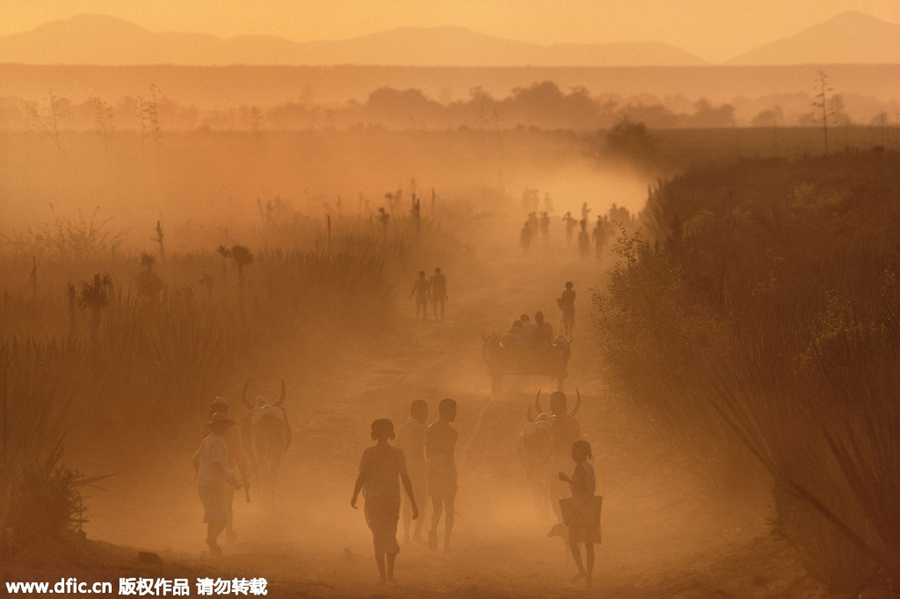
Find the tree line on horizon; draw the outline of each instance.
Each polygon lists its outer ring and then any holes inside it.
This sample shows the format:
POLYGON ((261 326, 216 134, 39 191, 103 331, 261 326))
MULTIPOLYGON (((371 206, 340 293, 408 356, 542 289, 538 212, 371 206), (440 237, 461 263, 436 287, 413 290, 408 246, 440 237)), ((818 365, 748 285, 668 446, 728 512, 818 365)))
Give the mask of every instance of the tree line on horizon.
MULTIPOLYGON (((237 131, 337 129, 372 127, 403 130, 507 130, 519 128, 585 131, 610 128, 623 119, 640 122, 653 129, 752 127, 820 127, 822 111, 813 95, 805 93, 770 95, 754 99, 742 98, 716 105, 706 98, 691 100, 682 96, 668 96, 662 100, 651 94, 624 96, 610 92, 593 97, 585 87, 575 87, 566 92, 551 80, 513 89, 508 97, 497 99, 480 87, 472 88, 468 99, 442 103, 429 98, 421 90, 384 87, 372 91, 364 102, 351 100, 337 107, 313 103, 311 94, 296 101, 267 106, 245 105, 217 108, 181 104, 152 85, 146 95, 124 96, 112 103, 96 97, 79 102, 49 92, 37 101, 0 96, 0 131, 96 131, 106 134, 115 131, 158 132, 161 128, 174 131, 210 130, 237 131)), ((830 126, 893 126, 900 122, 900 101, 883 102, 871 97, 836 93, 827 98, 826 110, 830 126)))

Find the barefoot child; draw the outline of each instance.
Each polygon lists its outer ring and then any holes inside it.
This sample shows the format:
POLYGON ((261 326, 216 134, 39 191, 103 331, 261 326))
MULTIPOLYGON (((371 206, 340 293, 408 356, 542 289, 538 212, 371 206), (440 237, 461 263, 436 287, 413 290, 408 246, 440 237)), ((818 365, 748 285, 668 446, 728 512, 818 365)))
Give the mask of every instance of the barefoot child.
POLYGON ((377 444, 364 450, 358 475, 350 505, 355 509, 359 492, 364 489, 366 521, 373 534, 375 557, 382 583, 395 582, 394 573, 395 560, 399 547, 396 537, 400 506, 400 493, 399 482, 401 481, 410 500, 413 520, 418 518, 418 509, 407 471, 403 451, 390 445, 388 441, 395 438, 393 423, 387 419, 378 419, 371 424, 371 437, 377 444))
POLYGON ((569 544, 578 569, 573 581, 584 578, 586 587, 591 588, 595 553, 593 544, 600 541, 600 533, 599 522, 601 498, 594 496, 596 486, 594 468, 588 460, 592 459, 591 446, 586 440, 577 440, 572 443, 571 456, 576 465, 571 478, 562 472, 559 473, 559 479, 570 484, 571 490, 571 499, 561 499, 561 503, 567 502, 571 509, 562 509, 569 529, 569 544), (583 563, 578 544, 585 543, 586 567, 583 563))
POLYGON ((437 551, 437 530, 443 511, 445 514, 445 530, 443 546, 445 552, 449 550, 455 515, 454 503, 457 490, 457 472, 454 455, 458 433, 451 425, 457 415, 457 402, 450 398, 444 398, 439 405, 439 420, 426 429, 426 451, 428 492, 432 499, 432 515, 427 547, 432 551, 437 551))
MULTIPOLYGON (((426 423, 428 416, 428 406, 424 400, 418 399, 412 402, 410 410, 410 417, 398 430, 395 446, 403 451, 413 492, 421 509, 420 516, 415 522, 412 540, 418 543, 424 543, 421 532, 427 506, 427 487, 425 447, 426 431, 426 423)), ((408 500, 403 502, 402 509, 404 539, 407 544, 410 540, 412 505, 408 500)))

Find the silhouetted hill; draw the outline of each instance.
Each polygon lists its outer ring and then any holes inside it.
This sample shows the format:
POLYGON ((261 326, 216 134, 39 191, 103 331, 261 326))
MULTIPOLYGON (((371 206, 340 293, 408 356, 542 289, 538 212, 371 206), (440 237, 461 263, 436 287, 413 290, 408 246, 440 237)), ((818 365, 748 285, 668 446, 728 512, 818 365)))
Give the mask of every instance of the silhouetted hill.
POLYGON ((69 19, 48 23, 29 32, 0 37, 0 62, 30 64, 142 65, 153 64, 210 65, 339 65, 343 64, 401 66, 688 66, 705 64, 703 60, 675 47, 658 43, 600 44, 561 44, 548 47, 486 35, 455 27, 397 29, 345 40, 301 42, 270 36, 245 36, 223 39, 212 35, 189 33, 155 33, 122 19, 99 15, 79 15, 69 19))
POLYGON ((729 64, 755 64, 759 65, 827 63, 900 64, 900 24, 891 23, 857 12, 845 12, 827 21, 804 30, 794 35, 760 47, 731 60, 729 64))

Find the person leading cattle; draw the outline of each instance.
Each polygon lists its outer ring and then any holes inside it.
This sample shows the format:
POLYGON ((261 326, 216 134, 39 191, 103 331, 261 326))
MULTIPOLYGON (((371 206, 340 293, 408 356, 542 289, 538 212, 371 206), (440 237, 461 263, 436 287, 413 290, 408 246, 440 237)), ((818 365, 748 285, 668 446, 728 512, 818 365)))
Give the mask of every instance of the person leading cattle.
POLYGON ((211 555, 221 555, 222 551, 217 541, 227 524, 228 514, 226 488, 230 486, 238 490, 241 486, 241 482, 233 472, 227 468, 228 460, 228 448, 222 436, 234 423, 223 412, 215 412, 207 423, 212 432, 202 442, 192 458, 197 477, 198 493, 204 508, 204 520, 207 524, 207 543, 211 555))
POLYGON ((431 497, 433 510, 428 540, 429 551, 437 551, 437 530, 443 511, 445 514, 444 551, 448 551, 455 517, 454 504, 457 491, 457 472, 454 455, 458 433, 451 425, 457 415, 457 403, 454 399, 446 398, 439 403, 439 420, 426 429, 426 452, 428 480, 428 490, 431 497))
POLYGON ((356 508, 359 494, 364 488, 366 521, 372 532, 376 561, 382 584, 395 582, 394 571, 395 562, 399 549, 396 537, 400 506, 400 491, 398 480, 402 483, 411 504, 413 520, 418 518, 418 510, 407 469, 403 451, 390 445, 389 441, 395 438, 393 423, 387 419, 378 419, 371 424, 371 438, 377 443, 364 451, 361 462, 351 501, 351 507, 356 508))
MULTIPOLYGON (((228 449, 227 469, 240 473, 242 484, 247 491, 247 499, 249 503, 249 478, 250 470, 247 457, 237 428, 232 426, 227 428, 222 437, 228 449)), ((233 528, 233 514, 234 488, 230 486, 225 486, 227 512, 228 517, 225 529, 225 543, 233 543, 237 536, 233 528)), ((216 413, 220 412, 227 417, 229 407, 229 403, 225 397, 218 395, 210 405, 209 412, 210 419, 216 413)), ((203 432, 204 438, 210 434, 209 426, 204 423, 203 432)))
MULTIPOLYGON (((426 423, 428 416, 428 407, 426 401, 418 399, 412 402, 410 409, 410 417, 399 429, 397 433, 396 446, 402 450, 406 458, 407 469, 416 503, 421 509, 421 517, 415 520, 415 528, 412 540, 419 543, 424 542, 421 533, 424 516, 427 506, 427 482, 425 449, 426 437, 426 423)), ((413 501, 408 500, 403 502, 403 519, 404 541, 409 543, 413 501)))
POLYGON ((593 456, 590 444, 584 440, 575 440, 571 447, 571 457, 575 464, 575 468, 571 477, 560 471, 559 479, 569 485, 571 489, 570 503, 577 511, 568 527, 568 535, 569 547, 579 570, 572 582, 584 578, 587 589, 591 587, 595 555, 593 543, 600 543, 600 509, 602 505, 601 499, 595 496, 596 484, 594 467, 590 462, 593 456), (585 545, 586 569, 579 548, 580 542, 585 545))

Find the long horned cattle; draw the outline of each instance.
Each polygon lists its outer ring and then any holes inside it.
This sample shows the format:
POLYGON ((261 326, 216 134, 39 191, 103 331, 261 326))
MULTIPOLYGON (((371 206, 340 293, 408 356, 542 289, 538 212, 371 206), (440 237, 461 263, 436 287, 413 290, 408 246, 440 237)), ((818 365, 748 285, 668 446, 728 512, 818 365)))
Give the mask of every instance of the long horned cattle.
MULTIPOLYGON (((568 412, 569 416, 574 417, 576 416, 580 408, 581 404, 580 390, 576 389, 576 404, 572 411, 568 412)), ((540 406, 540 398, 541 390, 539 389, 535 399, 535 407, 539 414, 543 411, 540 406)))
POLYGON ((242 399, 249 411, 242 421, 242 440, 251 460, 251 472, 266 499, 270 501, 274 498, 275 484, 282 457, 290 446, 292 433, 283 405, 286 394, 286 388, 283 379, 280 397, 273 405, 262 395, 257 397, 255 404, 251 404, 247 396, 248 380, 242 391, 242 399))
MULTIPOLYGON (((532 407, 530 404, 526 413, 527 423, 517 439, 517 454, 523 466, 536 505, 540 508, 546 508, 550 500, 549 486, 552 474, 549 459, 551 444, 551 435, 550 431, 551 419, 550 415, 543 412, 538 408, 536 417, 532 415, 532 407)), ((535 399, 535 406, 539 405, 540 389, 535 399)))

